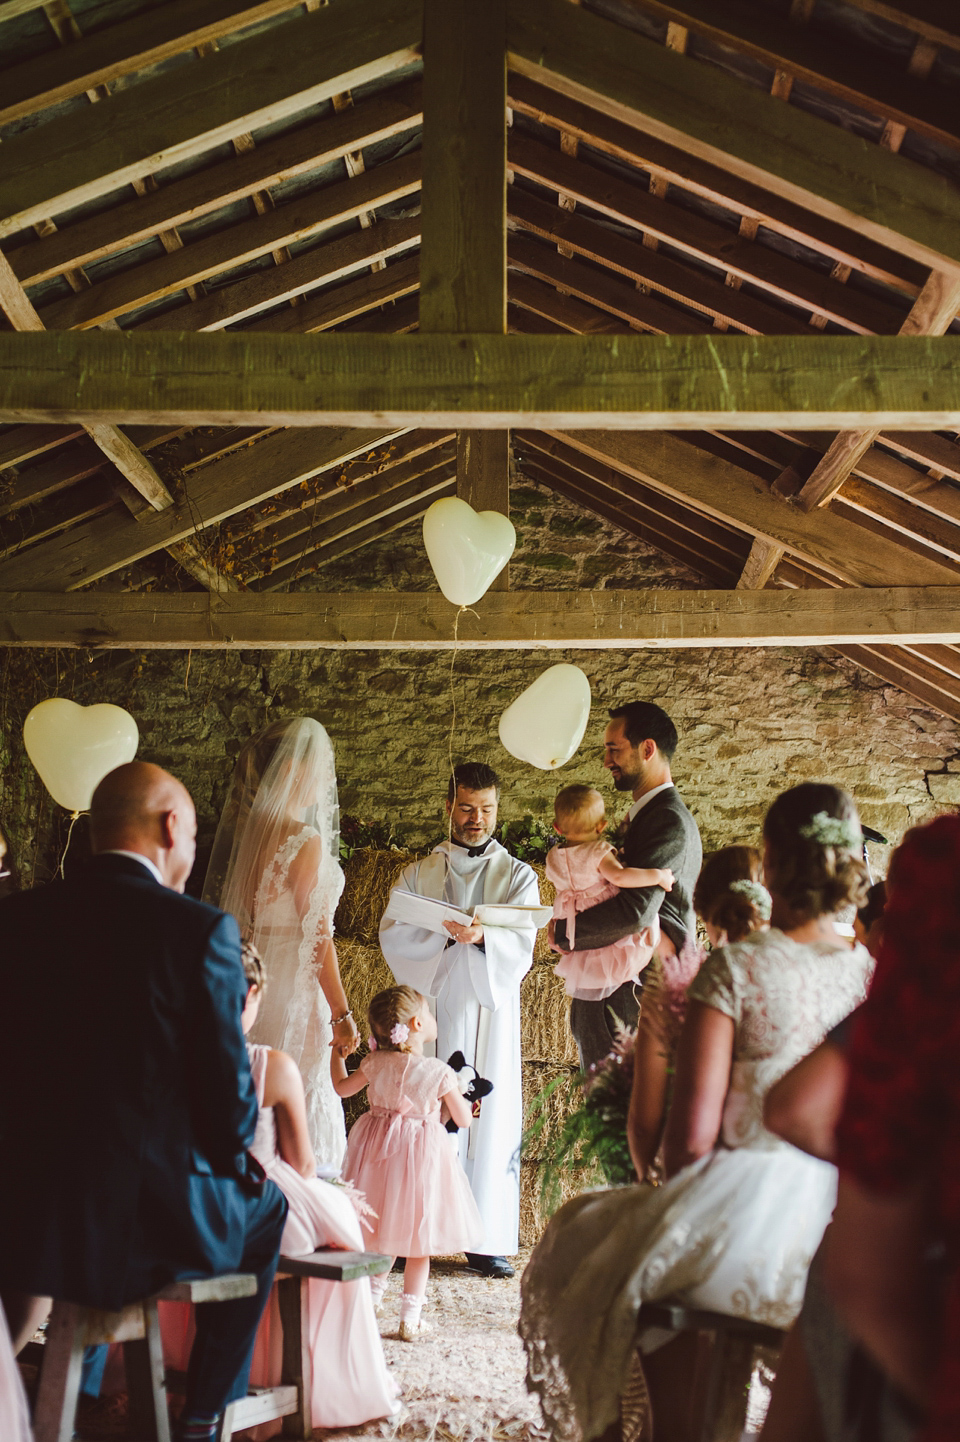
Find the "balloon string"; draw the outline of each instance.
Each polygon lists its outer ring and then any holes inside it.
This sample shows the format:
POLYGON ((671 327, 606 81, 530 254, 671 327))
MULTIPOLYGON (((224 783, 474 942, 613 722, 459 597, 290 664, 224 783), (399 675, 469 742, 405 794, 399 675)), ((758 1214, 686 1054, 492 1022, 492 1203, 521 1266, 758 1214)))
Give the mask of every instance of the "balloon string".
POLYGON ((74 810, 71 814, 71 820, 65 845, 60 859, 59 868, 60 879, 64 879, 64 866, 65 860, 70 844, 74 827, 82 812, 74 810))
MULTIPOLYGON (((456 658, 460 647, 459 638, 459 621, 462 615, 468 611, 479 618, 478 612, 462 604, 456 613, 453 632, 454 645, 451 654, 449 681, 451 697, 451 722, 448 740, 448 760, 451 782, 453 789, 453 803, 456 801, 455 769, 453 753, 457 711, 454 675, 456 658)), ((452 804, 448 818, 448 843, 452 836, 452 804)))

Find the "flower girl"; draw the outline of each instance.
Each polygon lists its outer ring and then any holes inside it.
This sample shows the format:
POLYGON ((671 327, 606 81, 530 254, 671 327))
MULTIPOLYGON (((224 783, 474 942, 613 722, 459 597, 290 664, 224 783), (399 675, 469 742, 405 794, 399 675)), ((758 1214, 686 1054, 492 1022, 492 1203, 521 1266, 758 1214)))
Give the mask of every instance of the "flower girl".
MULTIPOLYGON (((350 1076, 336 1049, 330 1057, 334 1087, 341 1097, 353 1096, 369 1085, 370 1110, 359 1118, 349 1134, 343 1177, 362 1191, 378 1217, 370 1245, 386 1254, 406 1257, 399 1335, 403 1341, 413 1341, 428 1328, 420 1316, 432 1257, 482 1248, 483 1226, 465 1175, 441 1117, 441 1105, 460 1128, 471 1124, 471 1108, 460 1092, 457 1076, 445 1062, 423 1054, 424 1045, 437 1039, 437 1026, 426 999, 410 986, 396 986, 375 995, 368 1008, 370 1053, 350 1076)), ((380 1302, 388 1279, 372 1278, 375 1301, 380 1302)))

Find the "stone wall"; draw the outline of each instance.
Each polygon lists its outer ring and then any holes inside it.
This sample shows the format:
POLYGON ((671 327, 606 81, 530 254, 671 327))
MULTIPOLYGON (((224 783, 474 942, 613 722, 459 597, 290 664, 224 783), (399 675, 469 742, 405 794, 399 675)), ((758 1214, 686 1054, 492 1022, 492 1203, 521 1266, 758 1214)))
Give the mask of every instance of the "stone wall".
MULTIPOLYGON (((853 791, 868 822, 896 841, 907 826, 960 802, 960 728, 826 650, 746 649, 458 653, 452 665, 458 712, 453 747, 456 757, 486 757, 501 771, 505 785, 503 815, 550 817, 557 787, 576 778, 607 785, 599 760, 607 706, 640 696, 658 701, 675 718, 682 738, 674 775, 699 822, 706 848, 757 838, 765 808, 779 791, 804 779, 830 779, 853 791), (497 721, 504 707, 545 667, 563 659, 582 666, 594 690, 594 713, 580 754, 556 775, 538 772, 506 755, 497 738, 497 721)), ((247 737, 277 715, 311 714, 327 726, 336 749, 342 811, 368 819, 387 817, 406 841, 420 845, 439 831, 451 722, 451 654, 382 651, 64 653, 0 652, 0 820, 10 832, 27 879, 46 876, 64 838, 64 822, 23 756, 18 730, 30 704, 57 693, 87 704, 109 700, 132 711, 142 732, 140 755, 170 768, 188 784, 198 805, 201 859, 206 855, 236 752, 247 737)), ((702 584, 692 572, 526 482, 512 495, 521 542, 511 576, 519 588, 595 585, 688 587, 702 584)), ((432 582, 416 523, 299 583, 317 588, 422 588, 432 582)), ((610 791, 612 811, 622 800, 610 791)))

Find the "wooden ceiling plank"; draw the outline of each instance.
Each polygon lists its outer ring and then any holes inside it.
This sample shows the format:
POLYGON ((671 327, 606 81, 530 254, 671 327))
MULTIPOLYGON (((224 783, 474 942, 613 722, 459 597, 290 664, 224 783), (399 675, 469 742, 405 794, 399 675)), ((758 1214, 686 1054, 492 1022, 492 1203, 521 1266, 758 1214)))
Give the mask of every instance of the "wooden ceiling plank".
POLYGON ((82 426, 28 426, 18 427, 0 436, 0 470, 19 466, 24 462, 75 439, 84 434, 82 426))
POLYGON ((106 479, 98 477, 74 486, 69 493, 31 516, 25 525, 20 521, 0 527, 0 559, 15 553, 25 545, 34 544, 69 527, 93 519, 117 505, 114 489, 106 479))
MULTIPOLYGON (((508 292, 508 335, 553 335, 569 333, 569 328, 565 327, 545 316, 536 313, 532 310, 514 302, 513 298, 508 292)), ((520 281, 530 279, 525 277, 519 277, 520 281)), ((539 288, 545 290, 545 286, 539 288)))
MULTIPOLYGON (((461 620, 459 643, 473 649, 580 648, 621 650, 662 646, 827 645, 955 644, 960 637, 956 588, 817 589, 808 591, 583 590, 489 593, 461 620)), ((330 594, 307 592, 270 597, 247 592, 220 596, 191 593, 6 593, 0 603, 0 643, 9 645, 131 649, 336 648, 451 650, 458 643, 451 632, 449 603, 436 591, 409 593, 381 589, 330 594)))
POLYGON ((20 282, 26 287, 116 252, 163 231, 188 222, 289 179, 319 168, 350 153, 408 130, 423 118, 420 82, 411 82, 302 128, 268 140, 247 151, 84 220, 80 220, 8 252, 10 262, 20 282))
MULTIPOLYGON (((101 420, 122 424, 294 426, 340 425, 445 428, 454 424, 496 429, 519 424, 551 430, 574 426, 638 430, 845 429, 871 422, 895 429, 960 428, 960 337, 759 337, 717 333, 707 336, 472 336, 363 334, 358 330, 299 336, 239 332, 175 335, 143 331, 131 335, 107 331, 0 334, 0 424, 101 420)), ((385 331, 397 323, 391 313, 384 313, 385 331)))
POLYGON ((867 113, 891 121, 956 149, 960 144, 956 110, 948 91, 926 84, 883 55, 849 44, 831 44, 822 31, 790 24, 781 14, 766 8, 744 4, 742 0, 725 0, 720 10, 713 0, 680 0, 676 5, 657 0, 630 0, 641 11, 684 27, 829 95, 835 96, 867 113))
POLYGON ((228 47, 195 63, 122 91, 83 112, 52 121, 4 144, 0 162, 0 238, 110 193, 135 180, 207 151, 223 142, 287 118, 338 93, 391 74, 417 60, 421 29, 419 0, 354 0, 348 5, 327 7, 228 47))
POLYGON ((697 508, 801 557, 808 557, 840 578, 864 587, 898 584, 951 585, 956 572, 936 561, 909 554, 893 541, 864 533, 864 529, 841 516, 820 511, 802 512, 778 499, 761 480, 666 433, 646 434, 620 432, 576 431, 559 436, 568 445, 613 466, 657 489, 693 503, 697 508))
POLYGON ((627 505, 651 524, 666 523, 682 542, 695 548, 705 541, 737 576, 749 550, 750 538, 730 525, 707 516, 685 503, 656 491, 606 465, 565 445, 556 437, 540 432, 516 431, 516 445, 536 457, 538 463, 589 493, 610 494, 611 505, 627 505))
POLYGON ((22 472, 9 487, 0 490, 0 518, 26 506, 35 505, 76 483, 104 469, 107 463, 106 458, 100 448, 88 440, 59 450, 57 454, 22 472))
POLYGON ((127 20, 86 35, 67 46, 37 56, 3 72, 3 98, 0 102, 0 126, 209 42, 266 19, 297 8, 296 0, 175 0, 159 9, 140 13, 127 20))
POLYGON ((400 428, 348 429, 282 431, 241 452, 234 453, 195 472, 183 502, 166 510, 148 514, 136 523, 123 516, 105 518, 32 549, 27 556, 0 566, 0 587, 10 583, 10 589, 45 589, 58 585, 65 590, 74 590, 174 543, 193 540, 195 533, 368 450, 398 433, 400 428))
MULTIPOLYGON (((337 282, 371 265, 386 260, 411 249, 419 241, 419 219, 388 220, 366 227, 234 283, 221 286, 196 300, 159 315, 151 316, 129 329, 181 331, 213 331, 237 324, 272 306, 337 282)), ((303 307, 295 306, 285 311, 294 316, 303 307)), ((306 333, 307 326, 296 325, 296 333, 306 333)))
POLYGON ((960 524, 953 523, 886 490, 863 481, 856 477, 848 477, 836 498, 836 502, 878 519, 893 529, 942 554, 953 561, 960 562, 960 524))
POLYGON ((634 328, 657 334, 703 334, 713 329, 712 322, 706 317, 663 304, 658 298, 646 295, 575 260, 569 259, 534 241, 515 235, 508 244, 508 261, 511 267, 538 278, 555 287, 564 295, 572 295, 615 316, 634 328))
POLYGON ((276 592, 305 574, 311 573, 327 562, 361 550, 367 545, 399 530, 422 517, 434 500, 455 495, 456 489, 455 481, 451 480, 444 489, 426 498, 419 497, 387 516, 350 531, 336 540, 332 540, 319 552, 310 554, 315 558, 312 564, 303 566, 307 556, 277 569, 262 581, 253 583, 253 591, 263 590, 276 592))
POLYGON ((882 0, 847 0, 848 4, 864 13, 886 20, 904 29, 911 30, 934 44, 960 50, 960 28, 957 11, 952 0, 908 0, 908 5, 894 5, 882 0))
POLYGON ((724 226, 643 191, 628 182, 550 148, 527 135, 512 136, 509 147, 510 167, 518 174, 563 193, 618 222, 635 228, 712 266, 758 286, 794 306, 824 315, 838 324, 862 334, 894 332, 900 327, 901 313, 877 298, 851 289, 794 259, 744 238, 724 226))
MULTIPOLYGON (((192 284, 269 254, 273 249, 311 238, 374 207, 412 195, 420 189, 419 157, 413 153, 308 195, 140 265, 121 272, 66 299, 43 307, 40 314, 48 329, 87 328, 97 326, 148 303, 181 291, 192 284)), ((295 267, 294 274, 308 272, 311 263, 304 256, 286 263, 295 267)))
POLYGON ((835 263, 847 266, 910 295, 919 293, 929 269, 889 247, 876 243, 821 215, 818 211, 800 206, 686 152, 682 147, 671 146, 520 74, 508 73, 509 105, 543 124, 573 135, 579 140, 626 163, 657 176, 662 184, 688 191, 829 257, 835 263))
POLYGON ((562 473, 556 460, 546 465, 539 457, 535 463, 529 460, 524 469, 526 474, 587 511, 598 516, 689 567, 711 585, 729 587, 736 573, 716 558, 709 555, 709 547, 697 548, 687 543, 674 530, 658 526, 645 514, 625 500, 613 505, 601 494, 584 488, 562 473))
MULTIPOLYGON (((826 505, 839 490, 858 462, 881 433, 881 427, 867 427, 854 431, 844 432, 837 436, 800 491, 798 496, 799 504, 806 510, 826 505)), ((900 335, 944 335, 960 309, 960 274, 932 271, 927 282, 900 329, 900 335)))
POLYGON ((692 307, 715 320, 749 334, 809 334, 810 327, 804 321, 738 289, 733 288, 640 243, 635 243, 576 212, 571 212, 548 204, 513 185, 508 192, 508 216, 524 230, 559 243, 574 253, 692 307))
POLYGON ((960 198, 950 181, 799 109, 753 89, 715 68, 696 64, 567 0, 516 0, 508 24, 509 63, 514 69, 756 184, 933 267, 960 269, 960 198))
POLYGON ((768 583, 785 555, 784 548, 755 536, 749 554, 737 583, 737 590, 761 590, 768 583))
POLYGON ((519 307, 576 335, 615 335, 630 334, 632 328, 605 312, 569 295, 561 295, 554 287, 526 274, 512 271, 508 273, 509 300, 514 307, 519 307))
POLYGON ((411 295, 419 290, 420 263, 418 255, 402 257, 383 269, 336 286, 333 290, 309 297, 296 307, 287 308, 244 327, 245 331, 304 334, 321 332, 411 295))
POLYGON ((934 434, 928 435, 917 433, 885 431, 879 438, 883 444, 892 447, 903 455, 915 460, 960 482, 960 448, 955 441, 934 434))
POLYGON ((939 672, 937 681, 923 675, 910 653, 898 647, 845 645, 836 647, 841 655, 882 680, 897 687, 916 700, 960 722, 960 685, 952 686, 945 673, 939 672))
POLYGON ((940 645, 914 645, 906 649, 926 662, 944 671, 955 680, 960 680, 960 649, 954 646, 940 645))

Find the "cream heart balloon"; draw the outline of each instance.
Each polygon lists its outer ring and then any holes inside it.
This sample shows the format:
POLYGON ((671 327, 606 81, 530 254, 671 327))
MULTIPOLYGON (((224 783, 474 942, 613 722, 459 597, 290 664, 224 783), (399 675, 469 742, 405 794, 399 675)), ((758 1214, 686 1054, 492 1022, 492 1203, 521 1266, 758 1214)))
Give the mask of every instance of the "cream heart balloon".
POLYGON ((581 743, 590 716, 591 694, 589 681, 583 671, 575 665, 561 663, 546 669, 502 714, 499 724, 499 736, 504 747, 516 758, 545 770, 555 769, 565 764, 573 755, 581 743))
POLYGON ((23 735, 27 753, 49 793, 57 803, 72 812, 88 810, 95 787, 109 771, 133 759, 138 748, 139 736, 137 724, 126 710, 107 703, 85 707, 65 698, 52 698, 35 705, 24 720, 23 735))
POLYGON ((497 511, 476 512, 466 501, 456 497, 447 497, 436 501, 428 508, 423 520, 423 538, 428 557, 443 595, 455 606, 469 606, 479 600, 509 560, 516 546, 516 531, 508 517, 497 511))

